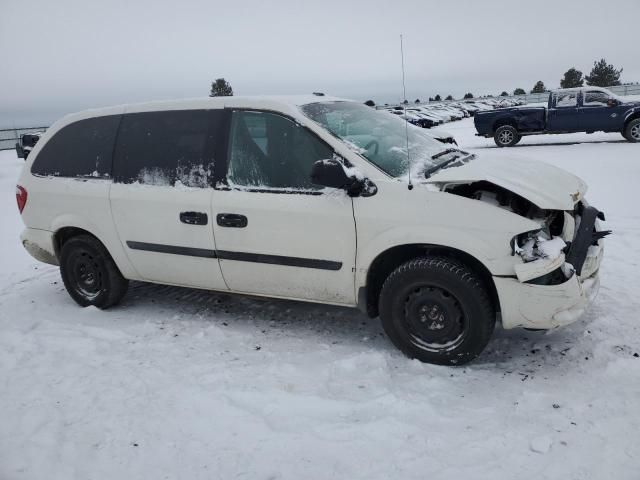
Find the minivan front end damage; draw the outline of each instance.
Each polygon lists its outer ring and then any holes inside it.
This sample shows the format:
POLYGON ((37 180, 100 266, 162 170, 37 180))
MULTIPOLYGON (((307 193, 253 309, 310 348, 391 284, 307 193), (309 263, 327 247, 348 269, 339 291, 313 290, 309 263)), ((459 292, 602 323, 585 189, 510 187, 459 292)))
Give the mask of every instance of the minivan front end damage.
POLYGON ((564 223, 561 235, 550 238, 543 231, 517 236, 512 243, 513 254, 521 257, 524 263, 515 265, 516 278, 495 278, 496 286, 501 305, 504 328, 524 327, 529 328, 548 329, 567 325, 579 319, 596 296, 599 288, 599 267, 604 254, 603 239, 611 231, 601 230, 599 220, 604 220, 604 215, 583 201, 578 203, 573 213, 563 212, 564 223), (524 239, 524 244, 518 243, 524 239))
POLYGON ((442 185, 442 191, 491 204, 536 222, 541 228, 516 235, 511 241, 511 255, 520 259, 514 262, 514 275, 493 276, 499 300, 503 327, 508 328, 522 327, 536 329, 549 329, 563 326, 578 320, 596 296, 599 288, 598 270, 603 256, 603 238, 611 232, 600 229, 600 221, 604 221, 603 213, 592 207, 581 197, 577 198, 573 210, 541 209, 525 198, 505 188, 485 181, 471 183, 442 185))
POLYGON ((573 323, 581 317, 590 303, 595 299, 599 288, 598 271, 590 277, 583 280, 575 275, 562 284, 554 285, 539 285, 520 282, 516 279, 494 277, 497 292, 500 303, 503 328, 507 329, 519 327, 535 329, 552 329, 573 323))

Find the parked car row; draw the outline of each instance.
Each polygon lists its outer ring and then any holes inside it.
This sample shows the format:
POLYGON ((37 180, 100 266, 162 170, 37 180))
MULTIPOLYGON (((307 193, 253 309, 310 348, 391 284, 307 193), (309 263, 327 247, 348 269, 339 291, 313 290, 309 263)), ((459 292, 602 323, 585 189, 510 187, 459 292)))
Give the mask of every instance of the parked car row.
POLYGON ((524 103, 524 100, 519 100, 503 98, 486 98, 482 99, 477 99, 461 101, 421 104, 391 106, 382 108, 393 114, 397 115, 406 120, 410 123, 425 128, 430 128, 435 127, 444 123, 463 119, 474 115, 479 112, 511 107, 524 103))

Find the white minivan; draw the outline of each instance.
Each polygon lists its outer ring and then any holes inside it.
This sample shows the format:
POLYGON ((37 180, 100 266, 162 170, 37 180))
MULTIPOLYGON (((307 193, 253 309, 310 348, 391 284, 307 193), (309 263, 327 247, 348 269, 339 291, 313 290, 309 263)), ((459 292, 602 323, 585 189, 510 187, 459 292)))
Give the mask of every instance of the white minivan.
POLYGON ((438 364, 463 364, 479 355, 491 337, 497 319, 507 328, 551 329, 577 320, 597 292, 604 231, 598 226, 604 215, 584 200, 585 184, 573 175, 547 164, 476 156, 440 142, 398 118, 354 102, 316 95, 295 97, 224 97, 130 105, 87 111, 62 118, 46 131, 27 157, 17 190, 17 201, 26 227, 21 238, 25 249, 38 260, 58 266, 69 295, 82 306, 112 307, 122 299, 131 280, 357 307, 373 317, 379 315, 390 340, 408 356, 438 364))

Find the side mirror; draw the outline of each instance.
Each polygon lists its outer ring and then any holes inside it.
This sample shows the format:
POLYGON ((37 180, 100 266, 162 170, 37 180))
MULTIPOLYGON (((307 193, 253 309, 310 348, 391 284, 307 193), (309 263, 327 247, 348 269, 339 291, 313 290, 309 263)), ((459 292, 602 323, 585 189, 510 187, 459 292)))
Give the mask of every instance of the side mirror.
POLYGON ((311 181, 315 184, 327 187, 341 189, 347 188, 356 178, 348 176, 340 162, 334 159, 326 159, 317 161, 314 163, 311 171, 311 181))
POLYGON ((312 183, 327 187, 347 190, 347 194, 352 197, 363 196, 373 196, 377 191, 377 186, 367 178, 359 178, 354 174, 348 174, 343 164, 335 159, 331 159, 319 160, 314 163, 310 175, 312 183))

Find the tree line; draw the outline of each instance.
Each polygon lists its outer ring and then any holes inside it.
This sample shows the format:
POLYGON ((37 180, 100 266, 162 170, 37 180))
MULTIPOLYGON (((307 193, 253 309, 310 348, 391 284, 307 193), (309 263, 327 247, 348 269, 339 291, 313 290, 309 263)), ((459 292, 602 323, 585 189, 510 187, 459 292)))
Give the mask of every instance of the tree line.
MULTIPOLYGON (((573 67, 569 68, 564 74, 560 81, 560 88, 574 88, 584 86, 585 81, 588 86, 605 87, 620 85, 620 78, 623 68, 618 69, 613 65, 607 63, 606 59, 603 58, 595 62, 589 75, 583 76, 583 72, 573 67)), ((223 78, 218 78, 211 83, 210 97, 223 96, 233 96, 233 90, 230 83, 223 78)), ((529 93, 543 93, 548 91, 543 81, 539 80, 534 85, 529 93)), ((526 91, 522 88, 515 88, 512 95, 525 95, 526 91)), ((429 101, 442 101, 442 96, 438 94, 433 97, 429 97, 429 101)), ((476 98, 471 92, 466 92, 463 98, 468 99, 476 98)), ((370 106, 376 106, 372 99, 364 103, 370 106)), ((502 91, 500 96, 509 96, 508 91, 502 91)), ((453 100, 453 95, 447 95, 444 100, 453 100)), ((416 99, 415 104, 421 103, 420 99, 416 99)), ((404 103, 409 103, 406 99, 404 103)))
MULTIPOLYGON (((607 87, 621 85, 620 77, 624 68, 617 69, 613 64, 608 64, 605 58, 603 58, 598 61, 595 61, 592 69, 589 75, 583 76, 583 72, 574 67, 572 67, 566 71, 560 81, 560 88, 572 88, 583 87, 585 82, 588 86, 607 87)), ((549 91, 540 79, 534 86, 530 93, 541 93, 549 91)), ((514 95, 526 93, 521 89, 516 89, 522 91, 517 93, 514 90, 514 95)))
MULTIPOLYGON (((617 68, 613 65, 607 63, 606 59, 603 58, 595 62, 589 75, 584 76, 583 72, 573 67, 566 71, 560 81, 560 88, 572 88, 583 87, 585 82, 588 86, 607 87, 621 85, 620 78, 624 68, 617 68)), ((549 91, 542 80, 538 80, 529 93, 543 93, 549 91)), ((517 88, 512 91, 514 96, 528 94, 523 88, 517 88)), ((470 91, 463 96, 464 99, 471 99, 476 97, 470 91)), ((429 97, 429 101, 441 101, 442 97, 439 94, 434 97, 429 97)), ((506 91, 502 91, 499 96, 509 96, 510 94, 506 91)), ((453 100, 452 95, 448 95, 444 100, 453 100)), ((373 106, 376 104, 370 99, 367 104, 373 106)), ((421 103, 420 99, 416 99, 414 103, 421 103)))

